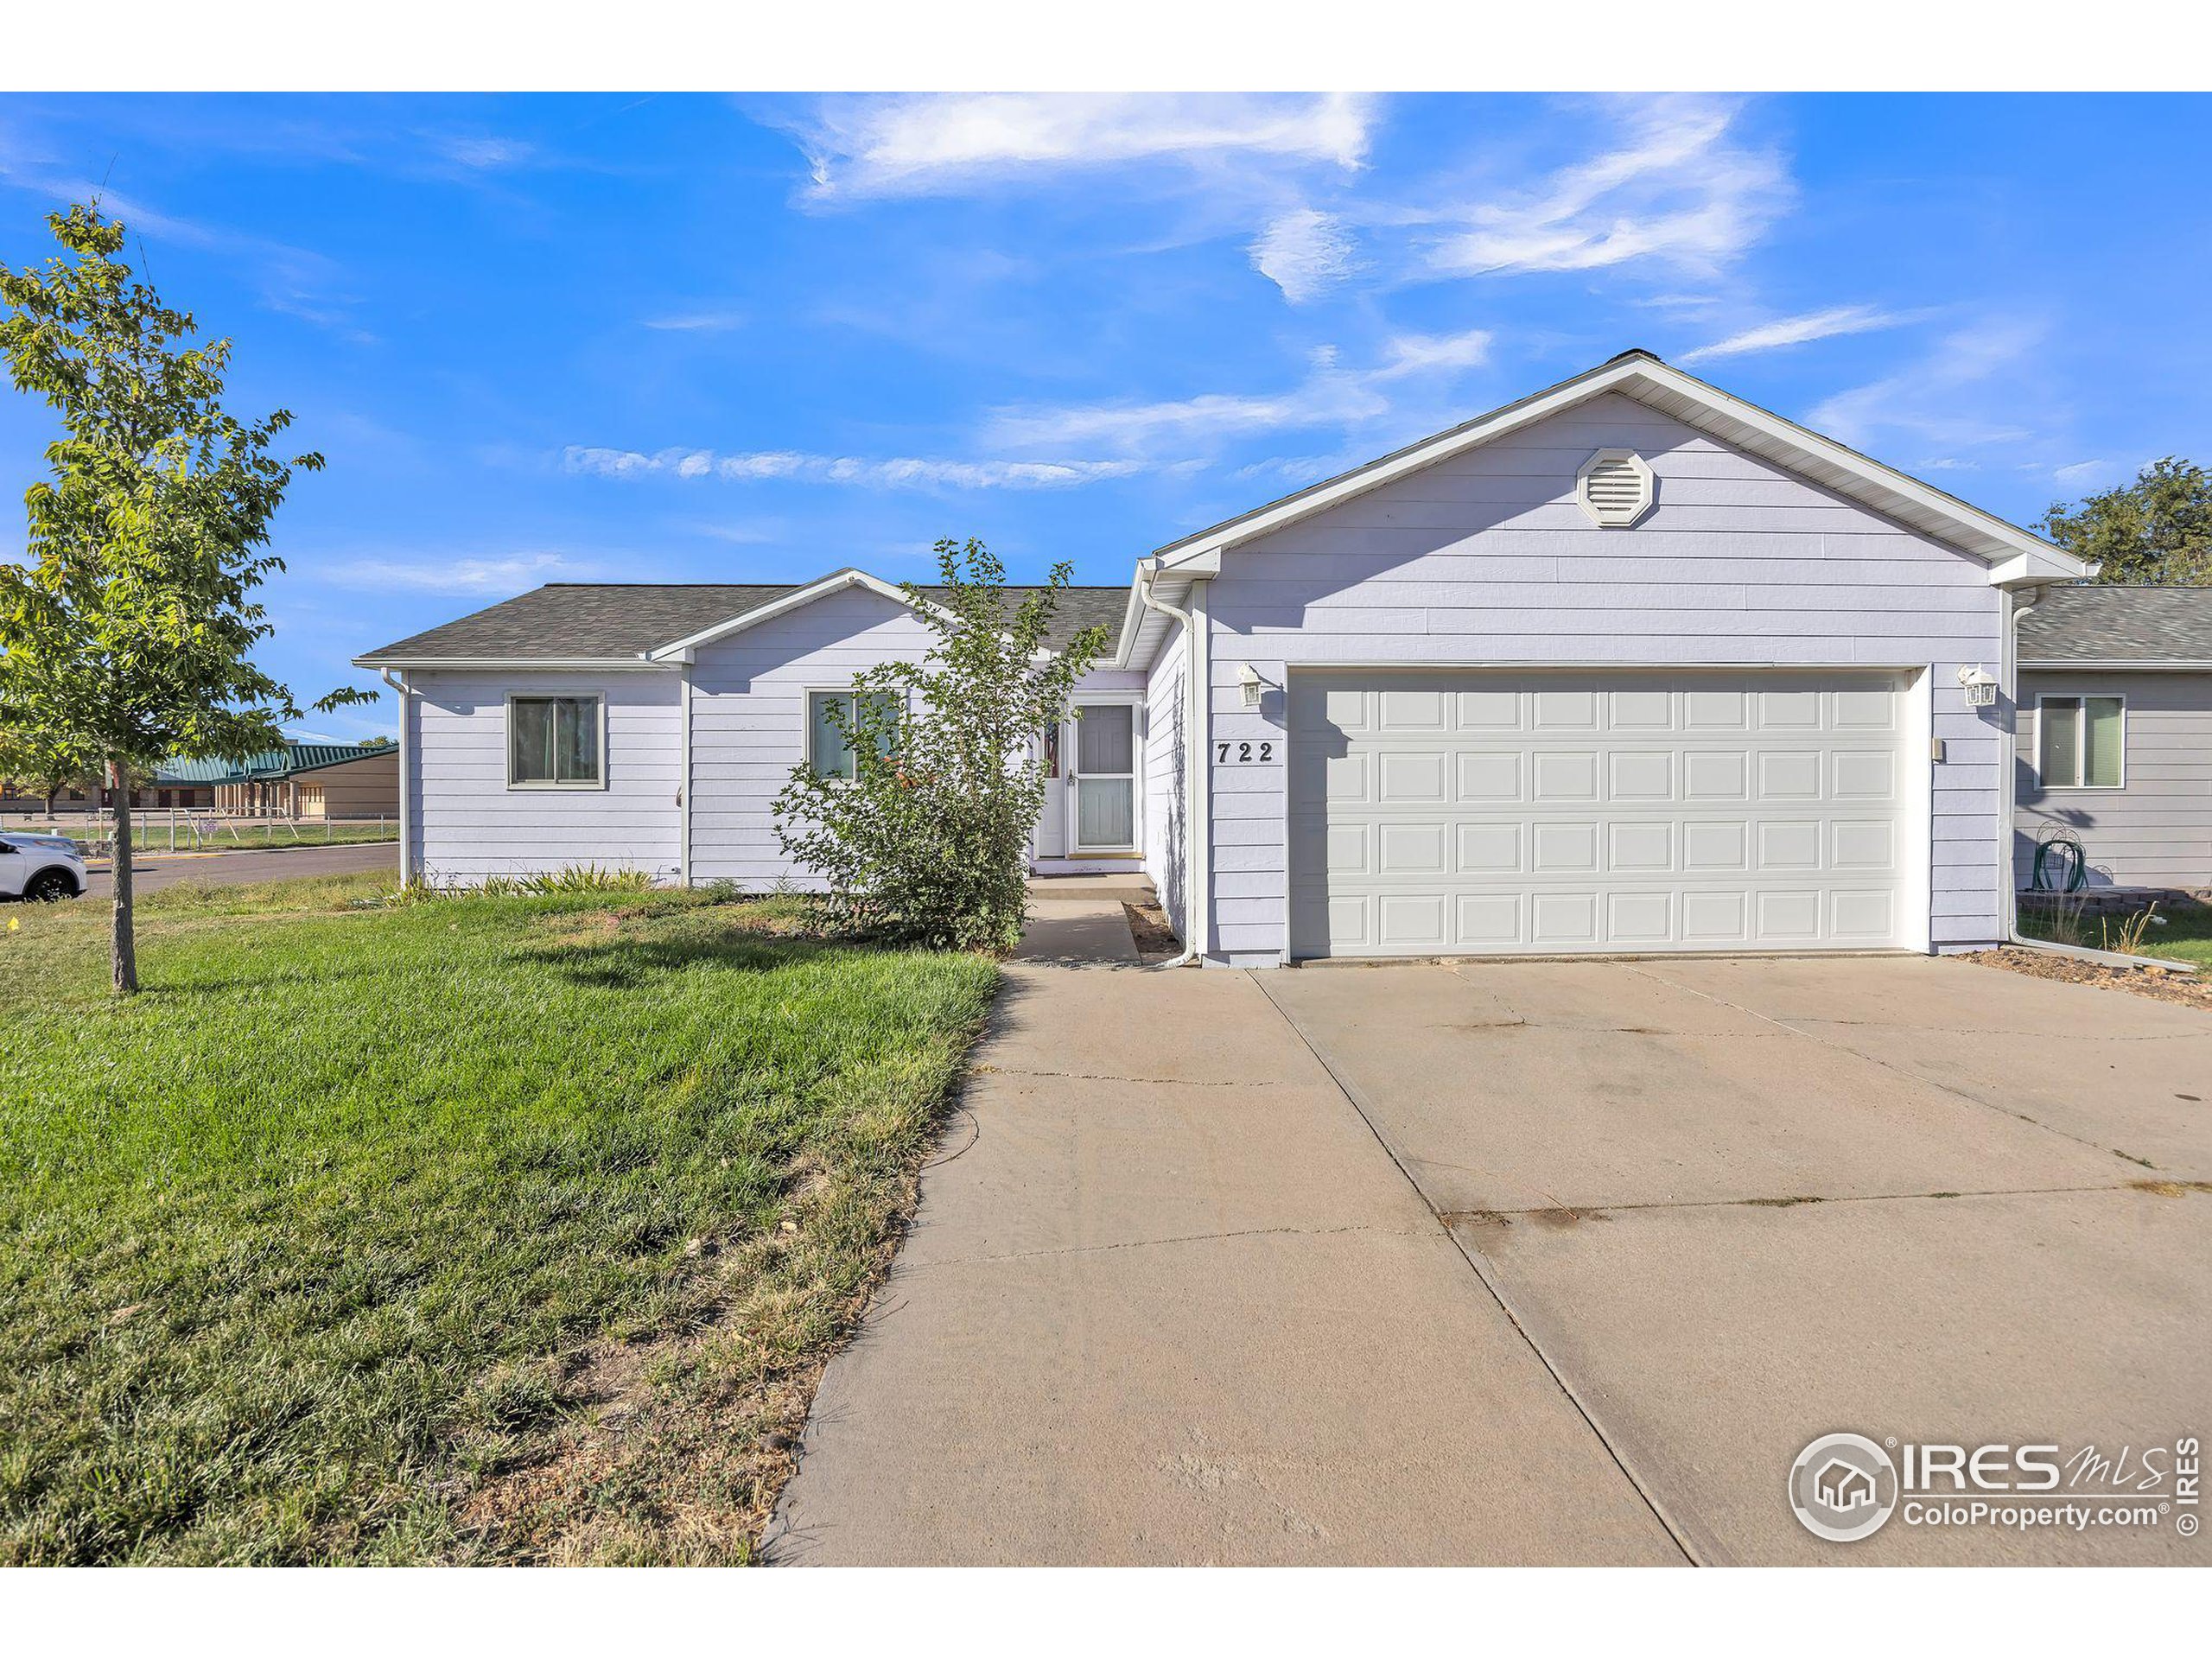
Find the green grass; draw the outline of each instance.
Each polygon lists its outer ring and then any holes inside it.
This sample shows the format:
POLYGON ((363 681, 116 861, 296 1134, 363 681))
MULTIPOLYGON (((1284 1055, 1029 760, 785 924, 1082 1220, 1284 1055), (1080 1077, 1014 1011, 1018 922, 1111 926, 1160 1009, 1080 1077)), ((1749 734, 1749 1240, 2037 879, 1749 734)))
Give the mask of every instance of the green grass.
MULTIPOLYGON (((2172 908, 2159 906, 2158 919, 2145 930, 2137 954, 2190 963, 2203 970, 2212 970, 2212 905, 2172 908)), ((2080 918, 2069 931, 2047 911, 2023 905, 2020 918, 2021 931, 2029 937, 2114 950, 2121 949, 2120 932, 2128 917, 2080 918)))
POLYGON ((832 944, 797 935, 788 907, 664 893, 385 901, 388 879, 367 875, 149 893, 141 903, 142 996, 118 1006, 105 993, 104 907, 10 907, 0 962, 0 1562, 283 1562, 529 1559, 744 1560, 772 1494, 818 1367, 860 1308, 910 1204, 915 1169, 995 983, 988 961, 832 944))

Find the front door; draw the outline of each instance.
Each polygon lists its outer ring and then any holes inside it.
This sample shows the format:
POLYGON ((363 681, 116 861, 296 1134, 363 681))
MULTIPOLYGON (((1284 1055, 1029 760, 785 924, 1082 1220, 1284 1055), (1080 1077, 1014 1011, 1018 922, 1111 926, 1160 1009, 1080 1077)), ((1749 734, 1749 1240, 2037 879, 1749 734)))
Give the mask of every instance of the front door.
POLYGON ((1071 850, 1077 854, 1133 851, 1136 844, 1135 707, 1126 702, 1077 703, 1068 770, 1073 800, 1071 850))

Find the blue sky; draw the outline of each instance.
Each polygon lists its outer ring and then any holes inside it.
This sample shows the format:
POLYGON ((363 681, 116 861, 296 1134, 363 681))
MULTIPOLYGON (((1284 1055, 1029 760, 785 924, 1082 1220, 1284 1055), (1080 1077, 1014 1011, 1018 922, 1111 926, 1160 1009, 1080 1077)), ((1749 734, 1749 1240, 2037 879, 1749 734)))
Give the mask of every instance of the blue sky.
MULTIPOLYGON (((48 256, 43 212, 101 183, 165 296, 238 341, 232 388, 241 413, 288 405, 329 470, 300 480, 276 526, 289 569, 269 593, 279 631, 262 658, 304 701, 359 676, 350 655, 550 580, 798 580, 853 563, 893 579, 924 575, 935 537, 982 536, 1026 578, 1065 557, 1082 581, 1119 583, 1149 548, 1638 346, 2018 521, 2171 453, 2212 458, 2212 221, 2196 210, 2212 152, 2212 103, 2195 98, 1313 96, 1226 97, 15 97, 0 103, 0 258, 16 267, 48 256)), ((0 484, 11 496, 40 473, 49 417, 33 400, 0 393, 0 484)), ((345 737, 391 728, 390 702, 308 720, 302 731, 345 737)))

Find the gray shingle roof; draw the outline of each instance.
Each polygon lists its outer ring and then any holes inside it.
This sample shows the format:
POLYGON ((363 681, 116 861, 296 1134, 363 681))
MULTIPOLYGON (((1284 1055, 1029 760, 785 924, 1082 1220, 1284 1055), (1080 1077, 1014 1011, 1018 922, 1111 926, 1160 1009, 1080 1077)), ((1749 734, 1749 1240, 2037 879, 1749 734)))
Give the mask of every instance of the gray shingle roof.
POLYGON ((2053 662, 2212 662, 2212 587, 2169 587, 2084 584, 2055 588, 2020 620, 2018 653, 2023 663, 2053 662))
MULTIPOLYGON (((363 655, 362 661, 418 661, 447 658, 528 660, 632 658, 717 625, 810 585, 558 583, 548 585, 363 655)), ((1129 590, 1118 587, 1070 587, 1056 611, 1046 643, 1057 650, 1087 626, 1118 628, 1129 590)), ((1009 586, 1008 596, 1016 601, 1038 589, 1009 586)))

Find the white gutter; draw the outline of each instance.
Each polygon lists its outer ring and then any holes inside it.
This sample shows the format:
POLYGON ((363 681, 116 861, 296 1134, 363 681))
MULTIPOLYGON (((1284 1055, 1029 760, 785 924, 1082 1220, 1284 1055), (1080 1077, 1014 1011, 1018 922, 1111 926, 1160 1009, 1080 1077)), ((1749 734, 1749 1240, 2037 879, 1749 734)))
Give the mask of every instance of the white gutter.
POLYGON ((409 692, 404 672, 389 668, 379 668, 377 672, 397 694, 398 704, 398 797, 397 808, 402 887, 411 887, 415 882, 409 781, 410 751, 409 731, 409 692))
POLYGON ((1206 832, 1210 805, 1207 789, 1211 722, 1210 664, 1202 581, 1192 583, 1190 609, 1179 608, 1155 597, 1150 589, 1159 561, 1141 562, 1134 592, 1143 606, 1183 625, 1185 645, 1185 698, 1190 729, 1185 746, 1185 832, 1187 839, 1185 945, 1182 954, 1166 967, 1181 967, 1201 959, 1205 942, 1205 919, 1209 906, 1206 855, 1211 840, 1206 832))
POLYGON ((2133 955, 2029 938, 2019 930, 2016 861, 2018 714, 2018 677, 2020 665, 2018 652, 2018 623, 2044 600, 2047 586, 2039 583, 2028 590, 2028 602, 2018 604, 2012 589, 2003 590, 2006 613, 2001 643, 2000 682, 2011 714, 2003 766, 2000 810, 2000 868, 2006 942, 2016 946, 2112 966, 2133 969, 2157 966, 2192 975, 2197 971, 2195 963, 2133 955))

